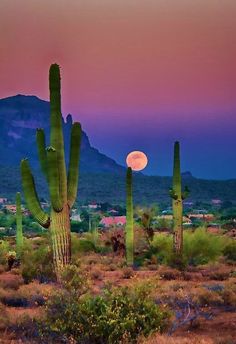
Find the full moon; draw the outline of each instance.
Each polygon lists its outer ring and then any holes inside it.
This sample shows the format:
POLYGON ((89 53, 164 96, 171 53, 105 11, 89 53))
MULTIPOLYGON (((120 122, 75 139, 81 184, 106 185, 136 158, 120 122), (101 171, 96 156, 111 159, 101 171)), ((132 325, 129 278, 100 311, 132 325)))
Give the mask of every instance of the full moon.
POLYGON ((144 169, 147 165, 148 161, 146 154, 140 151, 131 151, 127 156, 126 160, 127 166, 132 168, 132 170, 136 171, 140 171, 144 169))

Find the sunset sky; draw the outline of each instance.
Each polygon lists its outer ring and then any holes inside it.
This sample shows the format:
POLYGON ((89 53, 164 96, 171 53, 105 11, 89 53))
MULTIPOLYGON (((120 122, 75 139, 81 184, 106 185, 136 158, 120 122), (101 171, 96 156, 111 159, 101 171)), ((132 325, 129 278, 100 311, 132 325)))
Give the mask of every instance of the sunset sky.
POLYGON ((125 166, 126 154, 133 150, 142 150, 149 156, 149 166, 143 171, 155 175, 170 175, 172 171, 172 153, 174 141, 178 139, 181 143, 182 157, 182 170, 190 170, 196 177, 213 178, 236 178, 236 4, 234 0, 0 0, 0 98, 21 93, 35 95, 43 99, 48 99, 48 69, 51 63, 57 62, 61 65, 63 114, 72 113, 74 117, 80 120, 93 146, 125 166))

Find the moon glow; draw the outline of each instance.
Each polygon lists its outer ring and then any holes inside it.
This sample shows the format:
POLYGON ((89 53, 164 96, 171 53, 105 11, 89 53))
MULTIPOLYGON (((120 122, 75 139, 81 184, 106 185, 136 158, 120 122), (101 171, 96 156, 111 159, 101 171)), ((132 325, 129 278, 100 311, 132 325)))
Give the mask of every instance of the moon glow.
POLYGON ((132 170, 136 171, 140 171, 144 169, 147 165, 148 161, 146 154, 140 151, 132 151, 127 155, 126 162, 127 166, 132 168, 132 170))

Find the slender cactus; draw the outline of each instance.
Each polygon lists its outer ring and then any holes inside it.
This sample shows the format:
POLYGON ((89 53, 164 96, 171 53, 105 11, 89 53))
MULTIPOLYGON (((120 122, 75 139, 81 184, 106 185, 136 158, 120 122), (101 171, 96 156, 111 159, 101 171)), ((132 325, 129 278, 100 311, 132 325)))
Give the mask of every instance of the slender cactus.
POLYGON ((20 259, 21 257, 23 245, 23 235, 22 222, 22 218, 21 199, 21 195, 18 191, 18 193, 16 193, 16 255, 17 259, 20 259))
POLYGON ((57 63, 50 66, 49 77, 50 101, 50 121, 51 125, 50 140, 50 146, 46 147, 45 133, 43 129, 37 129, 36 138, 37 140, 38 152, 41 168, 48 182, 51 205, 51 211, 49 216, 41 207, 35 187, 34 179, 27 159, 21 160, 21 168, 22 182, 26 201, 29 209, 39 224, 46 228, 49 228, 51 234, 55 272, 59 281, 62 268, 70 263, 71 257, 70 209, 73 207, 77 195, 79 171, 78 170, 80 150, 81 134, 81 127, 79 123, 72 124, 70 148, 70 157, 68 175, 66 173, 66 168, 64 148, 64 141, 62 128, 62 124, 60 84, 60 71, 57 63))
POLYGON ((173 186, 170 190, 170 195, 172 199, 173 215, 173 224, 174 236, 173 245, 174 253, 177 259, 181 262, 182 258, 183 250, 183 227, 182 223, 183 215, 183 201, 188 195, 189 191, 186 186, 182 194, 181 180, 180 159, 180 147, 179 142, 175 142, 174 147, 174 153, 173 176, 173 186))
POLYGON ((127 167, 126 184, 126 230, 125 235, 126 253, 126 257, 127 265, 128 265, 132 266, 134 262, 134 238, 133 217, 133 205, 132 184, 132 171, 131 167, 127 167))

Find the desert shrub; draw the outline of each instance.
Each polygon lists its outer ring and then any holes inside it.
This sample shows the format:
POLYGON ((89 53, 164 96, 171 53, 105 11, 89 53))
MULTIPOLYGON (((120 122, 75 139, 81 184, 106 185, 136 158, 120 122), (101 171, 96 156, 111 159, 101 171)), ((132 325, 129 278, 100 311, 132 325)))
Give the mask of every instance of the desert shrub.
POLYGON ((114 228, 116 229, 110 229, 110 230, 103 233, 102 238, 105 245, 108 251, 108 252, 112 250, 112 252, 117 254, 124 255, 125 249, 125 242, 124 233, 123 229, 119 228, 114 228))
POLYGON ((96 268, 91 271, 91 275, 92 279, 96 280, 100 280, 100 282, 103 278, 103 272, 98 268, 96 268))
POLYGON ((46 319, 42 319, 41 336, 45 338, 49 334, 55 338, 56 333, 60 338, 64 337, 66 342, 89 343, 89 344, 102 343, 114 344, 123 343, 136 343, 139 335, 147 336, 154 331, 163 332, 169 324, 170 315, 168 311, 162 309, 156 305, 149 295, 149 292, 144 289, 139 288, 138 290, 123 288, 106 290, 102 296, 93 296, 86 294, 79 298, 75 298, 72 293, 66 296, 62 293, 57 293, 48 303, 46 309, 46 319))
POLYGON ((181 272, 176 269, 170 268, 166 267, 168 268, 161 268, 159 272, 161 278, 165 280, 176 280, 181 278, 181 272))
POLYGON ((0 275, 0 286, 1 288, 17 290, 23 283, 23 280, 21 276, 9 273, 10 272, 7 272, 0 275))
POLYGON ((84 294, 88 289, 88 283, 86 274, 77 266, 73 265, 69 265, 64 268, 64 269, 61 276, 61 282, 63 287, 67 290, 73 292, 75 292, 80 295, 84 294))
POLYGON ((8 242, 4 240, 0 240, 0 264, 5 265, 6 265, 7 261, 7 254, 10 250, 10 246, 8 242))
POLYGON ((218 306, 223 305, 224 302, 223 299, 219 293, 213 290, 209 290, 208 288, 196 288, 194 292, 193 299, 194 303, 195 302, 201 306, 218 306))
POLYGON ((171 235, 159 234, 155 234, 152 243, 152 248, 157 257, 157 262, 166 264, 167 263, 168 263, 170 258, 172 254, 173 248, 173 239, 171 235))
POLYGON ((222 254, 223 250, 226 245, 227 241, 224 237, 209 233, 203 228, 197 228, 193 233, 184 231, 184 255, 190 265, 194 265, 205 264, 211 261, 214 261, 222 254))
POLYGON ((112 263, 111 262, 108 266, 108 271, 116 271, 118 268, 116 264, 112 263))
POLYGON ((122 277, 125 279, 129 279, 134 276, 134 272, 132 268, 129 267, 125 267, 122 272, 122 277))
POLYGON ((223 299, 224 300, 224 304, 228 306, 236 307, 236 285, 233 283, 229 283, 231 284, 226 284, 224 288, 223 289, 219 291, 219 293, 223 299))
POLYGON ((9 321, 5 307, 5 306, 0 303, 0 330, 4 330, 7 326, 9 322, 9 321))
POLYGON ((25 240, 21 262, 21 268, 22 276, 26 284, 34 280, 38 280, 41 282, 55 281, 55 276, 53 266, 53 262, 51 246, 47 243, 43 242, 41 245, 34 249, 32 242, 29 240, 25 240))
POLYGON ((224 248, 223 253, 227 260, 235 262, 236 260, 236 241, 232 241, 231 243, 227 244, 224 248))
POLYGON ((35 307, 43 305, 48 296, 52 294, 53 289, 53 285, 39 284, 38 282, 34 282, 26 285, 21 285, 17 291, 8 289, 8 290, 4 289, 0 289, 0 301, 5 305, 13 307, 35 307))
POLYGON ((221 281, 227 280, 230 276, 230 272, 229 271, 225 271, 221 270, 219 271, 213 271, 208 274, 208 278, 212 280, 221 281))
POLYGON ((93 241, 83 237, 79 237, 78 234, 72 233, 72 257, 73 255, 75 256, 82 253, 91 252, 95 252, 96 248, 93 242, 91 242, 93 241))
MULTIPOLYGON (((194 232, 184 231, 183 265, 189 264, 194 265, 205 264, 216 259, 223 254, 223 252, 228 242, 228 239, 222 236, 218 236, 214 234, 209 233, 203 228, 197 228, 194 232)), ((173 253, 173 239, 171 235, 159 234, 154 236, 152 244, 153 249, 156 255, 159 262, 163 263, 172 264, 174 258, 173 253)))

